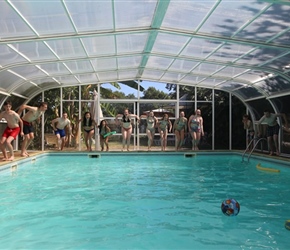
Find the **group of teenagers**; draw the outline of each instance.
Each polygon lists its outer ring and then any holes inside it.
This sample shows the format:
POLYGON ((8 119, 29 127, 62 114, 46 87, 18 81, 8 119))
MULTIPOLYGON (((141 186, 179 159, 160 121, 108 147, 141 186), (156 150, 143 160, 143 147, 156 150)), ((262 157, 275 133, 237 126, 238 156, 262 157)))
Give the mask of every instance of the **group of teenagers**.
POLYGON ((269 152, 269 156, 275 155, 274 154, 278 156, 280 155, 279 146, 279 137, 280 126, 278 123, 277 118, 279 117, 283 117, 285 124, 286 125, 282 127, 285 131, 290 132, 288 125, 288 122, 285 114, 283 113, 270 113, 270 111, 265 109, 264 114, 261 118, 257 123, 257 131, 255 131, 253 122, 252 122, 248 114, 243 115, 242 124, 243 122, 244 128, 244 129, 248 131, 247 138, 247 150, 252 150, 256 141, 257 140, 254 139, 263 137, 261 124, 267 125, 267 127, 266 134, 269 152))
MULTIPOLYGON (((130 151, 130 140, 133 128, 133 119, 137 119, 137 123, 144 117, 147 123, 146 132, 148 139, 148 150, 151 150, 156 129, 157 128, 160 134, 161 146, 163 151, 166 150, 168 133, 173 130, 176 136, 176 150, 179 150, 182 146, 188 130, 192 137, 192 149, 197 151, 200 138, 204 134, 203 127, 203 119, 199 109, 187 119, 183 111, 180 113, 180 117, 176 119, 173 126, 167 113, 159 121, 151 110, 147 115, 138 116, 130 113, 126 108, 122 114, 116 114, 115 121, 117 126, 121 126, 122 138, 122 150, 130 151)), ((23 139, 21 146, 21 156, 24 157, 30 156, 27 150, 34 138, 34 122, 40 122, 40 117, 44 114, 48 107, 47 102, 42 102, 37 106, 22 105, 16 113, 12 108, 12 103, 6 100, 3 105, 4 109, 0 114, 0 120, 5 119, 7 126, 2 135, 0 142, 0 146, 3 156, 2 161, 14 161, 14 152, 12 142, 20 135, 23 139), (25 113, 22 114, 25 109, 25 113)), ((92 151, 92 140, 95 134, 95 128, 99 128, 101 151, 109 151, 109 135, 111 131, 106 120, 102 120, 99 125, 94 121, 90 112, 85 112, 84 117, 78 120, 82 125, 85 143, 88 151, 92 151)), ((68 118, 67 113, 63 113, 61 117, 56 118, 52 120, 51 125, 57 140, 58 149, 63 150, 65 143, 67 130, 69 135, 73 136, 71 126, 71 122, 68 118)))
MULTIPOLYGON (((167 145, 167 137, 169 132, 173 131, 176 138, 176 150, 180 150, 184 143, 185 137, 189 131, 192 141, 192 150, 199 150, 198 146, 202 136, 204 135, 203 122, 200 109, 198 109, 187 119, 182 110, 172 126, 169 116, 165 113, 160 120, 155 116, 153 111, 148 112, 148 114, 139 116, 130 113, 126 108, 122 114, 117 114, 115 118, 115 122, 117 126, 121 126, 122 138, 122 150, 130 151, 130 141, 133 128, 133 122, 135 118, 139 123, 141 118, 146 120, 146 132, 148 139, 148 150, 150 151, 153 144, 155 133, 157 128, 160 135, 161 150, 165 152, 167 145)), ((21 156, 25 157, 29 156, 27 149, 34 138, 34 132, 33 123, 39 121, 41 116, 44 114, 48 106, 46 102, 42 102, 36 107, 22 104, 17 113, 12 110, 12 105, 10 101, 5 101, 3 106, 5 110, 0 113, 0 120, 5 119, 8 124, 2 135, 0 142, 0 147, 3 154, 3 161, 14 161, 14 153, 12 143, 19 134, 23 139, 21 146, 21 156), (23 110, 27 111, 21 117, 23 110), (11 155, 8 156, 6 148, 11 155)), ((265 109, 263 117, 258 121, 258 130, 255 134, 253 123, 247 114, 244 115, 242 120, 244 127, 248 132, 247 139, 247 145, 250 150, 253 146, 255 135, 261 138, 261 124, 267 124, 267 134, 268 146, 270 155, 280 155, 278 140, 278 136, 280 127, 277 121, 277 117, 283 117, 285 121, 284 130, 290 132, 285 114, 274 114, 265 109)), ((95 128, 99 128, 101 151, 109 151, 109 140, 110 136, 106 136, 112 132, 106 120, 102 120, 98 126, 94 120, 90 112, 85 112, 84 117, 78 120, 82 125, 85 143, 88 151, 92 151, 92 140, 95 134, 95 128)), ((56 118, 52 120, 51 125, 57 140, 59 150, 63 150, 66 139, 66 130, 72 136, 71 122, 68 118, 67 113, 63 113, 61 117, 56 118)))

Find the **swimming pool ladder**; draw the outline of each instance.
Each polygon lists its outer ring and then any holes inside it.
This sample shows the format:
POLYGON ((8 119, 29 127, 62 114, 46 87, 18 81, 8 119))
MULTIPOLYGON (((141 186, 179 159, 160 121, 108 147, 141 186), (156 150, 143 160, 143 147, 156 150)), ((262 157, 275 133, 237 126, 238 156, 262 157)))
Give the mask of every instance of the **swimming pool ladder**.
POLYGON ((243 154, 242 158, 242 162, 244 162, 244 157, 250 146, 256 139, 257 140, 253 147, 251 151, 248 156, 247 161, 248 163, 249 161, 249 160, 253 152, 256 148, 260 141, 264 140, 267 141, 267 139, 265 138, 259 138, 258 141, 257 138, 253 138, 248 145, 243 154))

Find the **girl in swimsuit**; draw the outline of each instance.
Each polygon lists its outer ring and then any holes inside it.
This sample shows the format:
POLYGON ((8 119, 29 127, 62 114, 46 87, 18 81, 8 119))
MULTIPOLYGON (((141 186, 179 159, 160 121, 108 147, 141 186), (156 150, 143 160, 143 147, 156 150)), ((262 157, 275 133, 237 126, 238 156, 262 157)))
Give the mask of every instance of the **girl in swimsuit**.
POLYGON ((176 138, 176 150, 180 150, 181 147, 183 143, 185 135, 187 132, 187 117, 186 119, 185 114, 182 110, 180 113, 180 117, 179 118, 175 120, 173 127, 176 138))
POLYGON ((91 114, 90 112, 86 112, 83 118, 78 121, 81 122, 82 122, 84 134, 84 138, 87 149, 87 151, 92 151, 92 137, 94 136, 95 128, 95 121, 91 118, 91 114))
POLYGON ((155 133, 155 128, 158 122, 158 119, 154 116, 154 112, 152 111, 151 111, 147 114, 149 115, 141 115, 140 118, 146 117, 147 125, 146 129, 146 133, 148 138, 148 151, 150 151, 152 146, 155 133))
POLYGON ((111 130, 108 125, 106 120, 103 120, 99 123, 101 124, 97 127, 99 127, 100 141, 101 147, 101 151, 105 150, 104 149, 104 143, 106 146, 106 151, 109 151, 109 146, 108 142, 109 136, 108 136, 104 138, 104 135, 110 132, 111 132, 111 130))
POLYGON ((203 127, 203 119, 201 116, 201 110, 199 109, 197 109, 194 115, 191 115, 188 121, 188 128, 191 134, 192 140, 192 150, 199 150, 198 145, 200 141, 201 136, 205 135, 204 134, 203 127))
POLYGON ((168 132, 170 132, 172 128, 172 124, 169 118, 168 114, 164 114, 161 120, 159 121, 158 125, 158 129, 160 134, 161 146, 162 147, 161 150, 164 151, 166 150, 167 142, 167 138, 168 132))
POLYGON ((132 128, 131 121, 132 118, 137 118, 137 120, 140 120, 138 116, 133 114, 129 114, 129 110, 127 109, 125 109, 123 114, 116 114, 115 121, 118 126, 120 122, 118 118, 121 117, 122 131, 122 152, 124 149, 126 144, 127 146, 127 151, 129 151, 130 141, 131 136, 132 132, 132 128))

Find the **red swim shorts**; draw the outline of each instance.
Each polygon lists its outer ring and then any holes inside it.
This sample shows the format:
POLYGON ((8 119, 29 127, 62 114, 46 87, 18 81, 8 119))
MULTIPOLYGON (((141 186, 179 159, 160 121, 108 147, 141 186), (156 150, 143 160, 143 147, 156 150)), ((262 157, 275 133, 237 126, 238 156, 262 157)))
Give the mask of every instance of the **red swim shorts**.
POLYGON ((7 127, 6 128, 3 133, 2 136, 3 137, 9 138, 8 137, 10 136, 14 138, 15 140, 18 135, 20 131, 20 127, 11 128, 7 127))

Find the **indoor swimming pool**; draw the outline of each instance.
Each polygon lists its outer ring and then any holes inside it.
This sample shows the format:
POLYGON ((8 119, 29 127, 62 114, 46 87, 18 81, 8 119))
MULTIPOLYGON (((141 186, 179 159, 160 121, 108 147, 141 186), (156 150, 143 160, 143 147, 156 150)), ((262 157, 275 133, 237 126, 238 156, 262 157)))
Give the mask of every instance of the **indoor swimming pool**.
POLYGON ((188 158, 181 154, 146 154, 117 154, 109 153, 94 157, 83 154, 48 154, 0 172, 0 244, 2 249, 225 249, 288 249, 290 232, 284 226, 285 221, 290 219, 289 203, 290 199, 290 168, 277 162, 268 162, 263 159, 251 158, 250 163, 241 163, 241 154, 199 154, 188 158), (236 216, 228 217, 221 212, 221 202, 228 198, 235 198, 241 205, 240 213, 236 216), (259 162, 263 166, 278 169, 279 173, 258 170, 256 166, 259 162))

